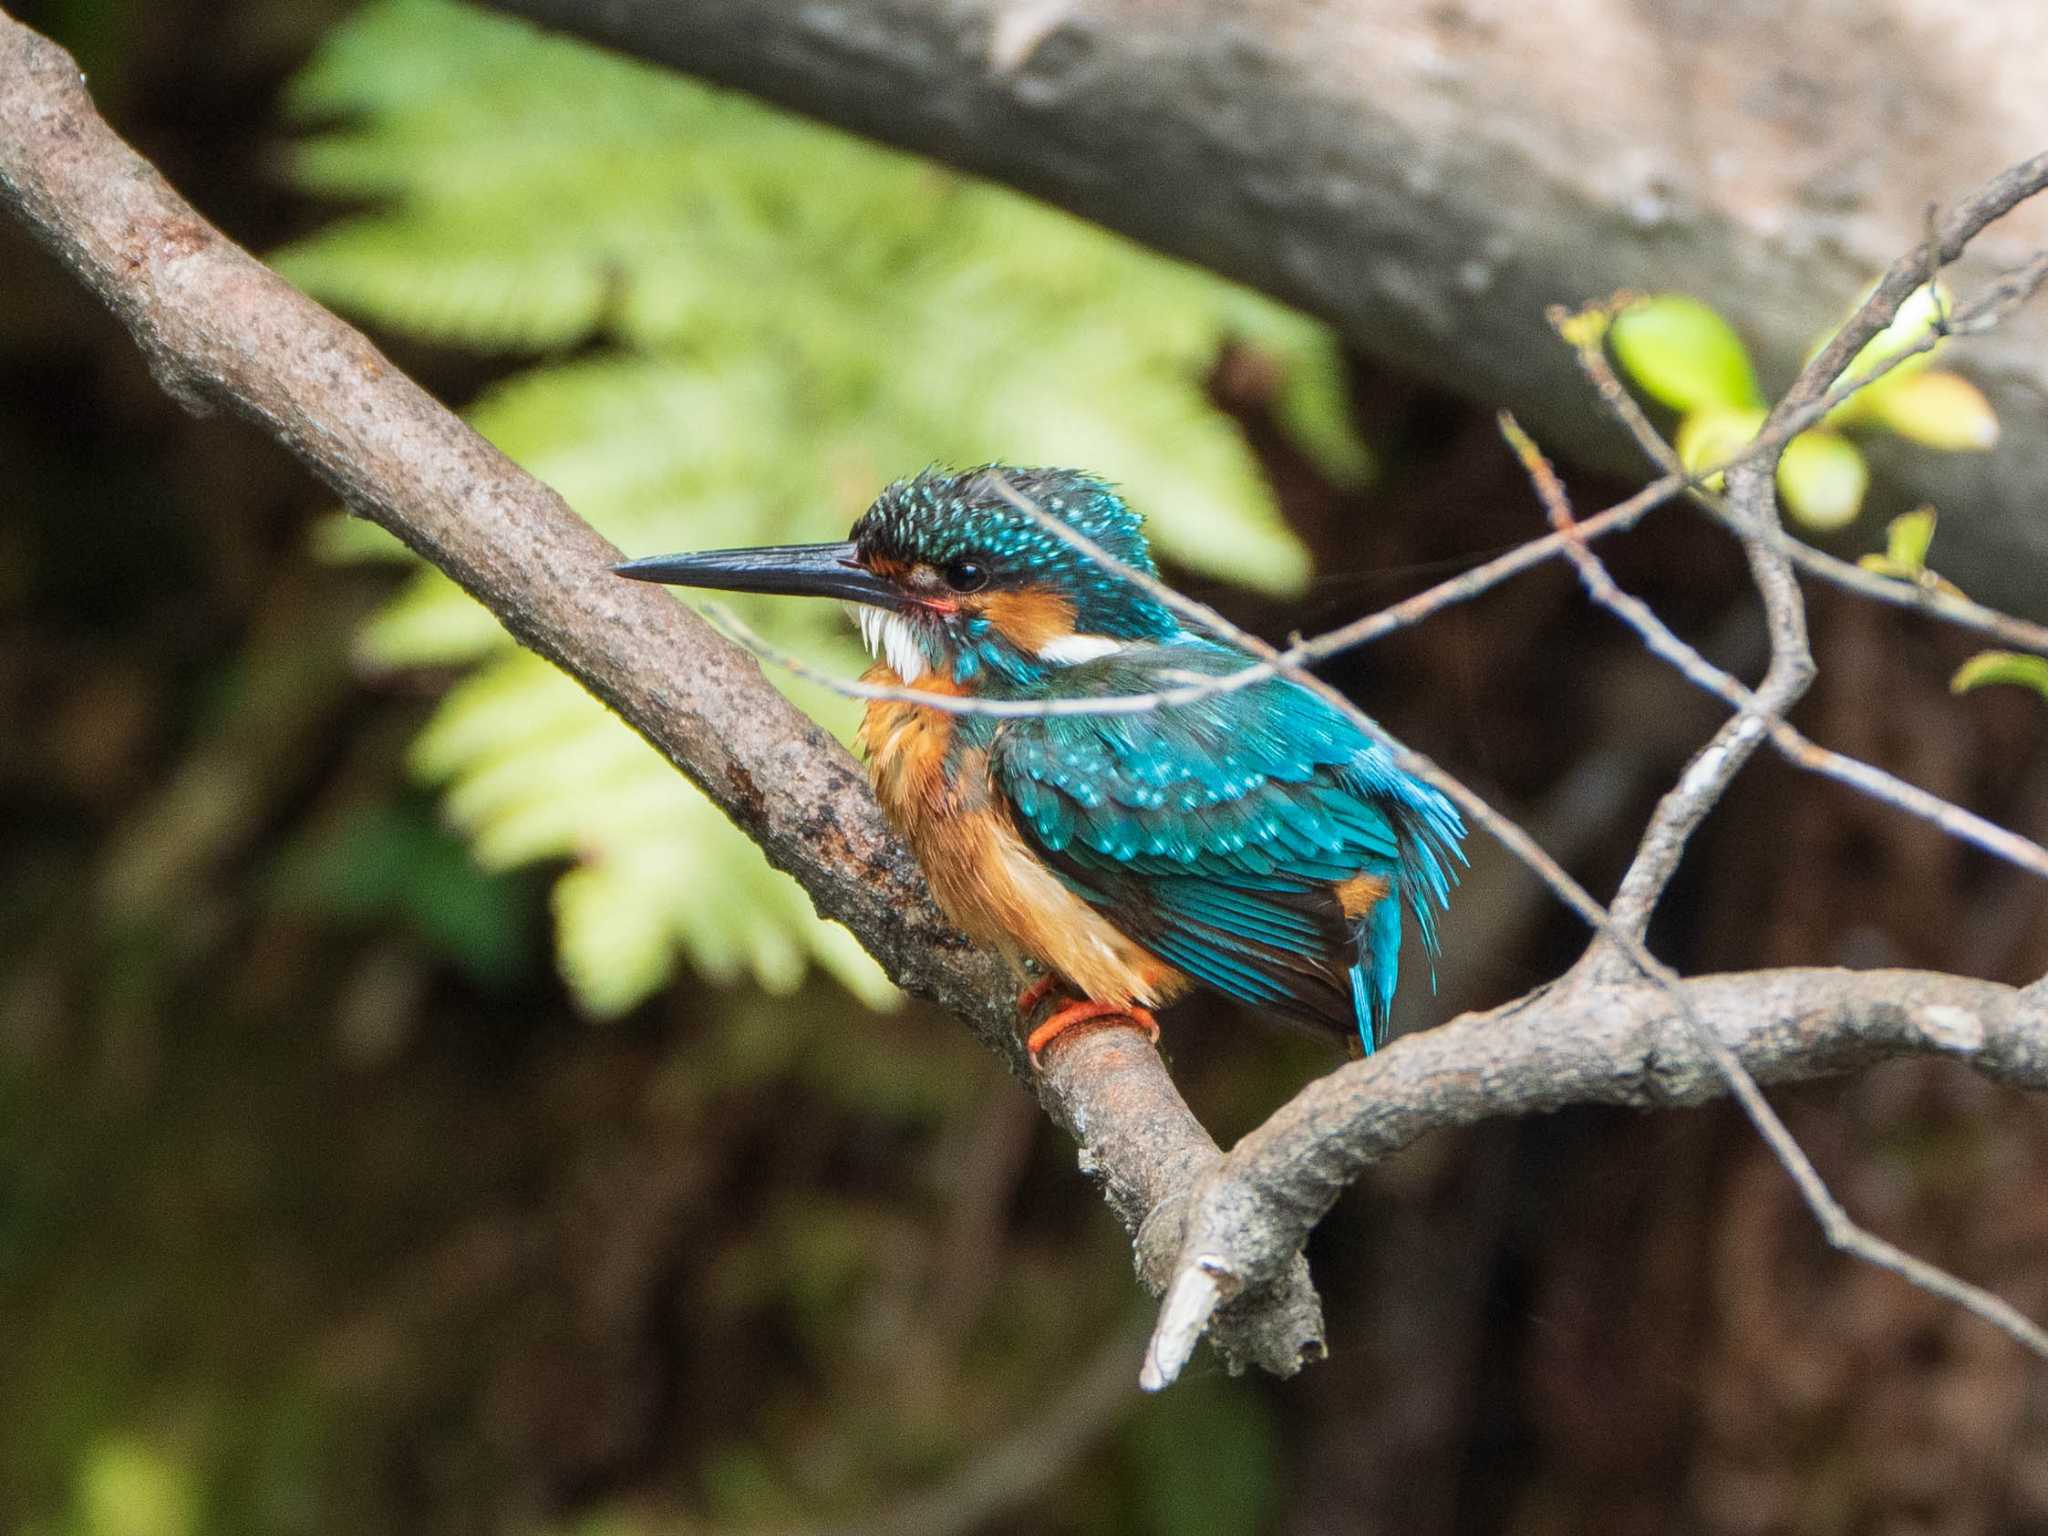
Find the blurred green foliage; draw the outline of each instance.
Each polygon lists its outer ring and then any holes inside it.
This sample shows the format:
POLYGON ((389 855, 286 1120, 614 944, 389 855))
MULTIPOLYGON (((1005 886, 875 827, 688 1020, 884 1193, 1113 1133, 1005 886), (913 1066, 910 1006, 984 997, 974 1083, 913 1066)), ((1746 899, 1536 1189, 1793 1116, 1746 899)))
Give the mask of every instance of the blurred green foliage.
MULTIPOLYGON (((1335 479, 1356 482, 1368 466, 1345 421, 1336 348, 1324 329, 1274 304, 1016 196, 657 71, 440 0, 375 0, 331 35, 291 88, 291 109, 310 132, 289 159, 301 187, 367 208, 276 254, 280 269, 315 295, 392 330, 528 362, 468 412, 476 426, 630 552, 837 537, 884 482, 932 462, 1076 463, 1124 484, 1169 560, 1274 593, 1298 589, 1307 555, 1281 523, 1240 432, 1205 396, 1204 376, 1229 340, 1256 346, 1283 370, 1277 415, 1335 479)), ((592 1014, 624 1012, 666 982, 679 955, 715 981, 745 976, 787 993, 816 962, 871 1004, 891 994, 872 962, 659 757, 577 689, 522 652, 449 580, 424 567, 362 634, 361 655, 377 667, 460 666, 466 673, 420 741, 414 762, 488 867, 566 860, 554 897, 561 970, 592 1014)), ((827 604, 738 604, 767 637, 846 675, 862 665, 846 625, 827 604)), ((369 525, 335 523, 322 542, 339 558, 410 558, 369 525)), ((844 736, 855 710, 822 690, 790 684, 792 695, 844 736)))
POLYGON ((483 877, 461 843, 411 797, 355 807, 339 826, 284 849, 273 877, 281 909, 305 912, 341 925, 367 929, 380 924, 395 924, 420 938, 432 952, 446 957, 478 986, 496 990, 529 978, 527 891, 517 882, 483 877))
MULTIPOLYGON (((1780 460, 1776 482, 1786 510, 1794 522, 1818 533, 1845 527, 1860 515, 1869 486, 1869 468, 1860 449, 1842 433, 1847 429, 1886 431, 1939 451, 1985 451, 1995 445, 1999 426, 1988 400, 1966 378, 1929 368, 1940 343, 1907 359, 1829 412, 1823 424, 1790 440, 1780 460)), ((1727 321, 1698 299, 1682 294, 1660 294, 1625 304, 1613 317, 1606 336, 1617 360, 1642 391, 1679 415, 1675 446, 1687 469, 1698 470, 1728 461, 1753 439, 1768 414, 1747 349, 1727 321)), ((1909 298, 1887 329, 1865 346, 1840 377, 1851 380, 1915 346, 1936 330, 1949 302, 1937 285, 1929 284, 1909 298)))
POLYGON ((1924 506, 1893 519, 1888 525, 1885 551, 1859 556, 1858 565, 1878 575, 1910 583, 1932 593, 1961 596, 1959 589, 1930 569, 1928 559, 1938 520, 1934 507, 1924 506))
MULTIPOLYGON (((1888 526, 1886 548, 1882 553, 1866 554, 1857 561, 1864 570, 1914 585, 1929 594, 1960 598, 1965 594, 1929 566, 1928 557, 1938 523, 1933 507, 1923 507, 1892 520, 1888 526)), ((1988 685, 2008 685, 2031 689, 2048 699, 2048 658, 2032 654, 1987 649, 1970 658, 1951 676, 1950 690, 1959 695, 1988 685)))

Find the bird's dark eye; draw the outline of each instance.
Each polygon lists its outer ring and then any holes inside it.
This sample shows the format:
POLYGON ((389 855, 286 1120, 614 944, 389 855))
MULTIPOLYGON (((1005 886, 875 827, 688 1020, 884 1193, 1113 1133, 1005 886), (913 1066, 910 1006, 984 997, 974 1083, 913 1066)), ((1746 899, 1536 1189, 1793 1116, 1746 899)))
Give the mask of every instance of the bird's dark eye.
POLYGON ((948 586, 956 592, 969 593, 977 591, 986 586, 989 580, 989 572, 985 566, 973 560, 961 559, 950 563, 943 569, 943 576, 948 586))

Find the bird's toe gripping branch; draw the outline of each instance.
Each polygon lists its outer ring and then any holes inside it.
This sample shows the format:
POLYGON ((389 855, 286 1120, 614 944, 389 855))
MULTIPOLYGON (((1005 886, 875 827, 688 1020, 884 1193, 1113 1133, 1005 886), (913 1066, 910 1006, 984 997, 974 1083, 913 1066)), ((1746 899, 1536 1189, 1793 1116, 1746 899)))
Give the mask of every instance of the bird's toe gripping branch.
MULTIPOLYGON (((1041 1054, 1056 1038, 1078 1027, 1123 1025, 1143 1030, 1156 1045, 1161 1033, 1153 1014, 1145 1008, 1081 999, 1068 999, 1055 1008, 1051 1014, 1029 1031, 1025 1043, 1034 1069, 1041 1068, 1041 1054)), ((1028 1022, 1049 997, 1057 996, 1058 980, 1050 976, 1039 979, 1021 992, 1016 1002, 1020 1020, 1028 1022)))
POLYGON ((1016 998, 1016 1009, 1020 1020, 1028 1021, 1045 1001, 1058 989, 1058 978, 1049 974, 1040 977, 1021 990, 1016 998))

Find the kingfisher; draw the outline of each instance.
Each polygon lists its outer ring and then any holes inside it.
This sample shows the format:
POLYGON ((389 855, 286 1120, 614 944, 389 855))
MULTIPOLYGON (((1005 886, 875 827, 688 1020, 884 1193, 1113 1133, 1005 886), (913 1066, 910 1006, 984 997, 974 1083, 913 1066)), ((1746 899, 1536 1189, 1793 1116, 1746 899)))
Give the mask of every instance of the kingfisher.
POLYGON ((1137 712, 972 714, 894 696, 869 701, 857 738, 881 807, 917 855, 939 906, 970 939, 1007 957, 1024 985, 1017 1002, 1025 1024, 1055 1003, 1026 1039, 1032 1062, 1076 1025, 1129 1024, 1159 1037, 1152 1011, 1198 985, 1282 1018, 1337 1033, 1360 1055, 1383 1043, 1395 991, 1405 908, 1432 958, 1465 832, 1457 809, 1323 696, 1282 676, 1186 699, 1189 687, 1257 664, 1243 648, 1184 623, 1172 607, 1046 526, 1055 519, 1128 568, 1156 574, 1140 518, 1107 481, 1073 469, 989 466, 958 472, 934 468, 887 486, 841 542, 654 556, 614 567, 622 577, 698 588, 839 598, 849 604, 875 663, 863 681, 930 696, 1013 701, 1119 700, 1164 692, 1183 697, 1137 712))

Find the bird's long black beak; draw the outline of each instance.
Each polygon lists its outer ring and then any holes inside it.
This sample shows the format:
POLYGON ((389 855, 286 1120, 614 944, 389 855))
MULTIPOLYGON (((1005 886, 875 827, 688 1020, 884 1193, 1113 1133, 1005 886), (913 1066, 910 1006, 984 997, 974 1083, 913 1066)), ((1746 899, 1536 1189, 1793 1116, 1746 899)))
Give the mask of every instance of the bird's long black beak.
POLYGON ((656 556, 626 562, 612 567, 615 574, 643 581, 741 592, 832 597, 892 609, 905 606, 905 594, 894 584, 868 570, 861 562, 854 542, 836 543, 763 547, 656 556))

